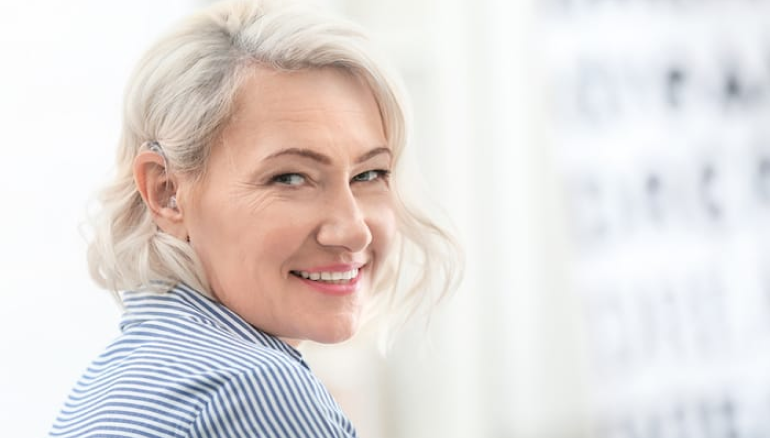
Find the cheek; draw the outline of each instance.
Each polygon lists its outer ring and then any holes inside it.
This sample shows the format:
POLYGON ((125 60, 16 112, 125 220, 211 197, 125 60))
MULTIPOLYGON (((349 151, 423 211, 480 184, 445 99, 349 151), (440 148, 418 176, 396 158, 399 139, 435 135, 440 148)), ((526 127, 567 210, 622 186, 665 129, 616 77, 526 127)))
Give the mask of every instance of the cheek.
POLYGON ((386 202, 377 203, 370 211, 369 227, 372 234, 372 244, 381 257, 385 256, 389 253, 398 228, 393 199, 387 199, 386 202))

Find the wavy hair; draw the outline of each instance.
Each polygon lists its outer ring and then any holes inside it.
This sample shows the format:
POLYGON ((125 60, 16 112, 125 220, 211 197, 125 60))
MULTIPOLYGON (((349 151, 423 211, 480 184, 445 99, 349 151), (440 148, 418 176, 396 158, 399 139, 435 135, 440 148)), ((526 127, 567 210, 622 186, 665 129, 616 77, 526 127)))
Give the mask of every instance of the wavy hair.
POLYGON ((375 284, 375 297, 403 316, 412 313, 423 304, 433 303, 456 286, 460 278, 462 261, 459 248, 450 234, 400 193, 399 172, 402 153, 407 143, 407 119, 400 85, 376 57, 364 33, 354 25, 276 0, 222 1, 190 17, 151 47, 138 64, 126 88, 122 128, 114 180, 105 187, 98 198, 100 208, 92 219, 93 231, 88 250, 90 274, 100 286, 112 291, 147 288, 162 292, 180 281, 211 297, 211 291, 200 261, 189 244, 160 231, 143 201, 133 178, 133 161, 142 148, 155 142, 162 145, 168 171, 199 177, 204 174, 211 147, 233 114, 235 97, 249 70, 257 66, 283 71, 292 71, 331 67, 345 70, 363 79, 373 91, 381 113, 388 141, 394 153, 393 189, 396 193, 398 240, 387 267, 375 284))

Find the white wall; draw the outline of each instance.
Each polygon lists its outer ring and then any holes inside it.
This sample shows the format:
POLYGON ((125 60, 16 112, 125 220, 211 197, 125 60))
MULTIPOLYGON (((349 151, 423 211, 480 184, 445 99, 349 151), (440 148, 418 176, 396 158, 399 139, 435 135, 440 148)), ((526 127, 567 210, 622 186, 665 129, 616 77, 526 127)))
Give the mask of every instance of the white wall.
POLYGON ((141 51, 170 21, 190 10, 189 1, 154 1, 40 0, 20 2, 4 2, 0 16, 0 154, 3 163, 0 172, 0 278, 2 282, 0 317, 0 421, 3 437, 44 437, 72 385, 92 359, 117 332, 118 311, 109 294, 97 289, 89 280, 85 260, 85 246, 78 232, 89 197, 109 173, 119 130, 119 112, 124 84, 141 51))

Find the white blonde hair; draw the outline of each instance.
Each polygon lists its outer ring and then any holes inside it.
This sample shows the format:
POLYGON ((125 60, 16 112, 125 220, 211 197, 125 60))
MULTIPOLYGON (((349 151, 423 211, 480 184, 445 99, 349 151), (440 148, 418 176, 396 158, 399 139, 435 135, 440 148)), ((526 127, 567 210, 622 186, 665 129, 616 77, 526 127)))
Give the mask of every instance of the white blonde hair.
MULTIPOLYGON (((100 210, 93 220, 93 235, 87 252, 91 275, 100 286, 113 291, 147 288, 162 291, 182 282, 211 297, 211 290, 198 257, 188 243, 160 231, 140 195, 133 178, 133 161, 142 148, 158 142, 166 159, 168 171, 199 177, 204 173, 210 149, 233 113, 235 97, 249 70, 257 66, 287 71, 332 67, 347 71, 363 79, 373 91, 381 112, 387 138, 397 163, 407 142, 405 109, 399 86, 375 58, 366 38, 358 28, 346 22, 321 16, 276 0, 222 1, 190 17, 152 47, 140 61, 126 89, 123 125, 119 146, 115 179, 99 194, 100 210)), ((461 272, 461 259, 458 247, 447 232, 401 196, 396 195, 399 236, 388 272, 381 276, 375 288, 378 297, 388 302, 391 309, 399 308, 411 313, 422 304, 432 303, 455 287, 461 272), (411 266, 412 275, 403 275, 405 265, 411 266)), ((399 166, 393 173, 393 187, 398 195, 399 166)))

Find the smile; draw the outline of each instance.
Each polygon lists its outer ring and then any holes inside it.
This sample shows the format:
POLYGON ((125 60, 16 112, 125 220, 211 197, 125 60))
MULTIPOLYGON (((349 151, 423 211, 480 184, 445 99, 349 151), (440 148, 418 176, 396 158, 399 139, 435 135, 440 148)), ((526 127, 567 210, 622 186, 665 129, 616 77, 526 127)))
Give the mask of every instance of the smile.
POLYGON ((336 272, 318 272, 296 271, 291 271, 292 274, 307 280, 315 281, 344 283, 349 282, 357 277, 359 273, 359 268, 354 268, 348 271, 336 272))

